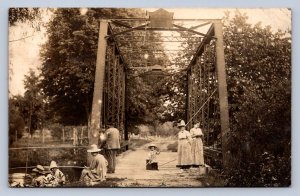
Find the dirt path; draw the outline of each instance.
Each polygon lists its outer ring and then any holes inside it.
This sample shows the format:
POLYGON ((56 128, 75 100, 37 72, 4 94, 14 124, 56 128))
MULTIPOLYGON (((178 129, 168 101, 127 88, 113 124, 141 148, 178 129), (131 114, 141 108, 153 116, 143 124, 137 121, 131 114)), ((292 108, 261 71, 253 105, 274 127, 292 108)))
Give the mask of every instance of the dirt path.
POLYGON ((150 170, 146 170, 146 160, 148 153, 147 144, 141 147, 134 150, 130 150, 124 153, 117 157, 117 163, 116 172, 113 174, 108 174, 107 179, 109 181, 116 179, 122 179, 117 182, 117 186, 122 187, 192 187, 203 187, 203 179, 205 179, 204 168, 198 169, 191 169, 188 171, 182 171, 178 168, 176 168, 177 158, 177 153, 173 152, 167 151, 166 146, 171 142, 162 141, 160 142, 153 142, 161 149, 161 153, 157 158, 159 167, 159 171, 150 170))

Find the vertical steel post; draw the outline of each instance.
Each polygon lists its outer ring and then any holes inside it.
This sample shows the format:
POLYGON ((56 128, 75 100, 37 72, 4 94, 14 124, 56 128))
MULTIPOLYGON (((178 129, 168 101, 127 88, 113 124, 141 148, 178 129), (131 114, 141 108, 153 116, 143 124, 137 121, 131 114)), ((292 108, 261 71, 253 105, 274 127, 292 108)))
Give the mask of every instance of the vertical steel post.
MULTIPOLYGON (((127 119, 127 115, 128 115, 126 111, 126 109, 128 102, 128 85, 127 87, 128 79, 127 71, 124 67, 125 71, 124 69, 124 77, 123 75, 124 81, 124 127, 125 125, 124 130, 124 135, 125 133, 124 137, 125 141, 128 141, 129 140, 128 133, 128 123, 126 119, 127 119)), ((125 148, 125 150, 126 150, 130 149, 128 147, 128 143, 125 148)))
POLYGON ((105 38, 107 34, 108 28, 108 21, 106 20, 100 20, 100 25, 98 43, 97 56, 95 74, 94 89, 92 106, 91 121, 91 126, 89 132, 89 145, 94 144, 98 145, 99 134, 101 122, 101 109, 103 101, 103 89, 104 85, 105 67, 105 62, 106 52, 107 42, 105 38))
POLYGON ((186 102, 185 109, 186 107, 185 114, 187 123, 190 119, 192 115, 191 115, 190 98, 190 93, 191 95, 190 90, 191 87, 190 82, 190 70, 188 70, 186 74, 186 78, 187 84, 185 91, 186 89, 186 102))
POLYGON ((229 165, 230 157, 230 153, 228 149, 228 134, 230 130, 229 123, 228 99, 227 88, 226 78, 225 61, 224 51, 223 38, 222 25, 221 21, 219 22, 215 22, 214 25, 214 33, 216 38, 216 64, 218 80, 218 87, 219 95, 220 109, 221 129, 222 143, 223 165, 224 169, 227 169, 229 165))

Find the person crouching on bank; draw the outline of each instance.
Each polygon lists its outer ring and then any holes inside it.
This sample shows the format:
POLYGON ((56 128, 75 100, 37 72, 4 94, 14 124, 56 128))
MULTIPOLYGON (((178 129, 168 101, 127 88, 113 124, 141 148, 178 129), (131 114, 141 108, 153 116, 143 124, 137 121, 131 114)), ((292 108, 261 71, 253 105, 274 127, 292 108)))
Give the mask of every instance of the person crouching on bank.
POLYGON ((92 162, 91 160, 90 166, 83 169, 81 174, 80 181, 86 181, 84 182, 95 181, 105 181, 106 179, 107 169, 108 163, 104 156, 98 153, 102 150, 98 148, 97 145, 94 144, 90 146, 90 148, 86 151, 90 153, 91 153, 92 157, 92 162))

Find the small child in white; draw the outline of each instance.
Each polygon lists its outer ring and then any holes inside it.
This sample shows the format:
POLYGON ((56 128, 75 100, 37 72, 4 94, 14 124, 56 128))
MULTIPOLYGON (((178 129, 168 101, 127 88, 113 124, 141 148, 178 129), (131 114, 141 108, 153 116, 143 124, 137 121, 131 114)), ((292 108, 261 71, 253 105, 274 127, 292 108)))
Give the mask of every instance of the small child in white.
POLYGON ((47 177, 51 185, 55 187, 56 186, 60 186, 64 185, 66 181, 65 176, 58 168, 58 167, 55 161, 51 161, 50 165, 50 169, 51 173, 50 174, 49 173, 47 177))
POLYGON ((151 144, 147 147, 151 150, 150 151, 148 154, 148 159, 146 161, 146 170, 158 170, 158 168, 157 155, 161 153, 160 152, 158 148, 155 144, 151 144))

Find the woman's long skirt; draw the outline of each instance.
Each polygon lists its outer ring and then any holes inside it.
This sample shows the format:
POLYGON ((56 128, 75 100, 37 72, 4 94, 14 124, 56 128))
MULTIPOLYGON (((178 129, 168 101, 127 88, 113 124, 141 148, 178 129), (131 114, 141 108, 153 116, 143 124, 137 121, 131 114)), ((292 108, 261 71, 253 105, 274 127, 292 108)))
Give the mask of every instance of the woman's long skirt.
POLYGON ((192 164, 193 166, 197 166, 204 165, 204 161, 203 148, 203 143, 201 138, 194 138, 192 141, 191 145, 192 157, 192 164))
POLYGON ((192 161, 191 146, 187 139, 181 139, 183 140, 178 140, 178 162, 177 167, 183 168, 187 168, 191 166, 192 165, 192 161))

